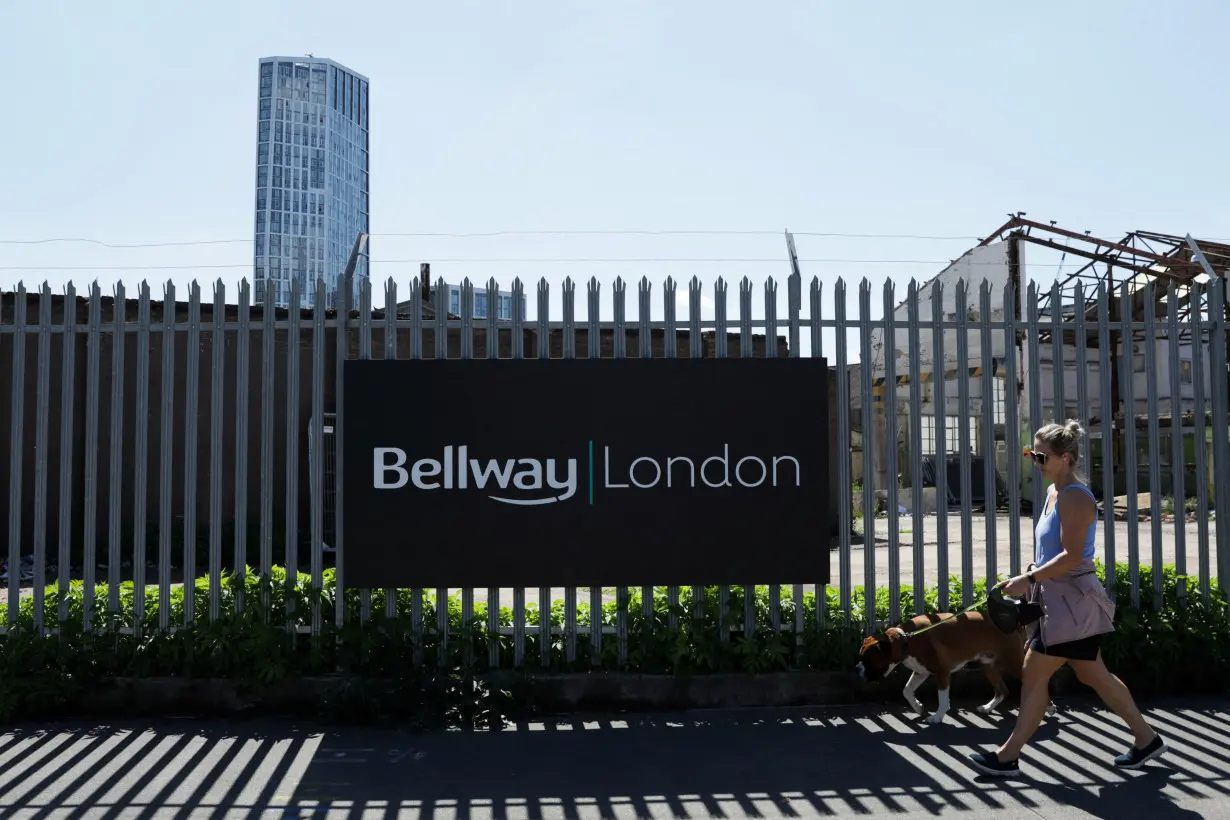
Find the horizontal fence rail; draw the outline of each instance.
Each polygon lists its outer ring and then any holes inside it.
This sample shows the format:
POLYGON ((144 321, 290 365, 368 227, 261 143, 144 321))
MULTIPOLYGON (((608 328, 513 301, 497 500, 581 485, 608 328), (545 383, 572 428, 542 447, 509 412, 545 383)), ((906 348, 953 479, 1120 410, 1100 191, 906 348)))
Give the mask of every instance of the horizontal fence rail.
MULTIPOLYGON (((0 409, 7 544, 5 629, 24 621, 47 633, 78 617, 83 629, 171 630, 255 612, 282 619, 293 634, 317 635, 375 617, 407 618, 424 661, 483 651, 492 665, 573 663, 608 655, 627 663, 635 629, 678 627, 711 609, 719 642, 764 632, 807 634, 843 625, 866 632, 935 607, 948 612, 975 603, 987 584, 1020 572, 1033 557, 1033 532, 1046 490, 1021 452, 1045 423, 1074 417, 1086 428, 1080 464, 1100 503, 1099 544, 1109 588, 1128 583, 1132 603, 1162 599, 1164 565, 1183 576, 1182 593, 1208 600, 1218 579, 1230 578, 1230 549, 1213 511, 1230 509, 1230 452, 1224 283, 1101 286, 1064 301, 1056 285, 1043 315, 1039 286, 994 288, 989 280, 857 286, 856 295, 838 278, 831 289, 793 274, 780 295, 776 281, 739 281, 733 311, 727 282, 639 284, 586 282, 580 318, 576 282, 562 283, 560 318, 552 318, 552 287, 543 279, 535 289, 535 318, 527 317, 524 284, 514 281, 511 317, 474 311, 481 295, 494 308, 501 287, 460 284, 460 315, 435 308, 432 295, 449 293, 445 282, 383 283, 382 306, 373 307, 372 282, 359 279, 355 306, 342 312, 263 310, 244 281, 233 303, 219 281, 208 299, 194 282, 183 296, 170 282, 157 302, 144 282, 132 298, 120 284, 113 293, 15 289, 0 298, 0 381, 11 388, 0 409), (735 587, 347 589, 338 567, 344 551, 340 454, 345 425, 362 423, 362 408, 340 406, 345 360, 359 358, 519 358, 768 357, 805 355, 829 357, 831 386, 835 533, 815 536, 833 554, 833 581, 735 587), (1142 589, 1142 567, 1157 569, 1142 589)), ((319 281, 315 304, 325 304, 325 283, 319 281)))

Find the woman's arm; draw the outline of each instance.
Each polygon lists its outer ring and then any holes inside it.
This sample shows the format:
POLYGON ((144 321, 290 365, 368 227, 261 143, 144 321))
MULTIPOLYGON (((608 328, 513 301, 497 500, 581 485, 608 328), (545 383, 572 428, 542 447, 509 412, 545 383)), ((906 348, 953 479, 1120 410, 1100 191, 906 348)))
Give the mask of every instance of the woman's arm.
POLYGON ((1033 571, 1034 581, 1040 581, 1061 576, 1080 564, 1083 558, 1085 537, 1089 527, 1096 517, 1096 507, 1090 497, 1081 491, 1071 493, 1060 493, 1056 502, 1060 523, 1060 540, 1064 551, 1033 571))

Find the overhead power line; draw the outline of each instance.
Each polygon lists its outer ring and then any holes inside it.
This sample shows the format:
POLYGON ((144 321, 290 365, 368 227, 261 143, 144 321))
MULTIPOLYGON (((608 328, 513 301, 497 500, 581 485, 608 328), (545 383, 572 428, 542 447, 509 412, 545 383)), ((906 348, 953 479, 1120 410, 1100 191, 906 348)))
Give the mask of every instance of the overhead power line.
MULTIPOLYGON (((492 238, 508 236, 748 236, 783 237, 783 231, 739 230, 503 230, 484 232, 394 232, 369 234, 374 238, 455 238, 459 239, 492 238)), ((72 243, 90 244, 113 249, 134 249, 239 244, 252 244, 253 238, 216 239, 130 243, 116 243, 85 237, 52 237, 36 239, 0 239, 0 245, 38 245, 72 243)), ((826 232, 820 231, 791 231, 795 237, 805 237, 853 239, 891 239, 937 241, 962 241, 981 242, 984 237, 959 235, 826 232)), ((1230 239, 1204 238, 1208 242, 1230 242, 1230 239)))
MULTIPOLYGON (((412 238, 490 238, 508 236, 762 236, 782 237, 784 231, 696 230, 503 230, 486 232, 399 232, 370 234, 374 238, 389 237, 412 238)), ((130 243, 115 243, 85 237, 54 237, 37 239, 0 239, 0 245, 35 245, 65 243, 82 243, 117 249, 130 249, 252 243, 252 238, 130 243)), ((955 241, 959 240, 980 241, 981 237, 961 236, 793 231, 794 236, 872 239, 901 239, 955 241)))
MULTIPOLYGON (((785 264, 785 258, 647 258, 532 258, 510 259, 473 259, 433 257, 429 259, 405 259, 371 260, 370 265, 417 265, 423 262, 469 264, 615 264, 702 263, 737 264, 764 263, 785 264)), ((253 262, 227 264, 141 265, 77 266, 30 266, 18 265, 0 266, 0 270, 25 271, 129 271, 152 270, 230 269, 253 268, 253 262)), ((798 259, 802 263, 847 264, 906 264, 940 266, 949 266, 954 260, 819 258, 798 259)), ((998 261, 966 261, 970 266, 1003 265, 998 261)), ((1032 267, 1058 268, 1060 264, 1046 263, 1030 263, 1032 267)))
POLYGON ((6 239, 0 240, 0 245, 38 245, 60 243, 81 243, 98 245, 103 247, 121 249, 171 247, 213 245, 248 243, 252 243, 253 239, 196 240, 188 241, 143 243, 128 244, 112 243, 89 238, 66 237, 26 240, 18 240, 6 239))

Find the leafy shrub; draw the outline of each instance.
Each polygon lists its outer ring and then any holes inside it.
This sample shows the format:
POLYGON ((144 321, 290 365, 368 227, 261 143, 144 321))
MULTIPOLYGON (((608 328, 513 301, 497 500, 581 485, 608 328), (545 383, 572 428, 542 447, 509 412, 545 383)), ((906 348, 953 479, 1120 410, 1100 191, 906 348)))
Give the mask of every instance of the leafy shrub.
MULTIPOLYGON (((219 618, 210 621, 211 580, 202 576, 191 588, 194 618, 185 626, 185 588, 172 587, 167 610, 169 629, 160 628, 159 588, 147 586, 144 606, 138 606, 131 581, 119 586, 119 610, 108 612, 108 585, 96 586, 89 630, 83 629, 84 586, 75 580, 63 596, 67 617, 60 622, 61 593, 55 584, 44 589, 43 623, 52 628, 46 636, 37 635, 33 597, 23 598, 16 625, 0 642, 0 717, 49 709, 91 683, 118 677, 228 678, 253 687, 292 677, 341 674, 351 684, 345 691, 354 705, 362 701, 363 686, 392 680, 415 690, 401 695, 448 721, 482 719, 499 711, 498 694, 486 691, 478 676, 491 669, 492 643, 498 647, 498 667, 516 666, 512 607, 499 607, 499 634, 489 633, 486 602, 474 601, 472 618, 465 622, 460 592, 441 600, 433 591, 423 591, 416 611, 412 590, 395 590, 392 617, 387 617, 385 591, 373 590, 367 603, 357 589, 344 591, 340 624, 333 570, 325 571, 321 588, 313 589, 306 572, 289 579, 281 567, 261 578, 250 570, 244 575, 223 574, 218 588, 219 618), (438 630, 441 606, 448 624, 447 635, 438 630), (309 633, 318 610, 319 634, 309 633)), ((646 612, 639 587, 628 589, 615 601, 604 602, 596 617, 601 627, 626 626, 624 649, 616 633, 605 633, 596 656, 587 634, 577 634, 575 660, 567 660, 565 602, 552 600, 547 614, 551 628, 545 669, 557 672, 597 670, 657 674, 754 673, 788 670, 850 670, 863 635, 867 603, 862 587, 852 590, 850 619, 842 614, 838 589, 825 589, 821 625, 813 592, 795 601, 792 586, 779 587, 781 629, 773 629, 769 586, 757 586, 749 603, 742 587, 730 587, 724 608, 718 587, 682 587, 673 606, 664 587, 654 587, 652 604, 646 612), (745 603, 751 604, 755 630, 745 632, 745 603), (800 606, 805 630, 796 634, 792 628, 800 606)), ((1132 688, 1173 693, 1223 688, 1230 672, 1230 627, 1225 596, 1217 589, 1206 604, 1192 579, 1181 579, 1170 566, 1163 570, 1161 607, 1154 605, 1152 568, 1140 567, 1140 607, 1130 605, 1128 566, 1116 566, 1119 629, 1105 644, 1105 660, 1132 688)), ((523 668, 543 669, 539 644, 542 611, 532 603, 525 608, 523 668)), ((587 629, 596 618, 584 592, 577 595, 575 625, 587 629)), ((889 613, 889 589, 876 589, 876 619, 885 623, 889 613)), ((949 580, 949 608, 959 608, 963 584, 955 576, 949 580)), ((902 613, 914 612, 913 588, 899 589, 902 613)), ((936 613, 938 590, 924 591, 923 611, 936 613)), ((985 579, 972 585, 975 601, 985 597, 985 579)), ((7 622, 7 609, 0 604, 0 622, 7 622)))

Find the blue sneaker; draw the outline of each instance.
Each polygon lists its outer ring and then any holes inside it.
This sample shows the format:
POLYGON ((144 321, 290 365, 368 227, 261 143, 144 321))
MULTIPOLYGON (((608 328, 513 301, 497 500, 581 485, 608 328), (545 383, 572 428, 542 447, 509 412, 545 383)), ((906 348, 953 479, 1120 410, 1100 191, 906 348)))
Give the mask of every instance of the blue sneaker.
POLYGON ((1119 768, 1134 769, 1141 767, 1147 762, 1160 756, 1168 751, 1168 747, 1160 735, 1155 735, 1154 740, 1144 748, 1137 748, 1133 746, 1127 753, 1120 755, 1114 759, 1114 765, 1119 768))
POLYGON ((996 752, 989 753, 977 753, 969 755, 969 759, 974 767, 983 774, 991 776, 1010 776, 1020 773, 1019 760, 1005 761, 1000 761, 996 752))

